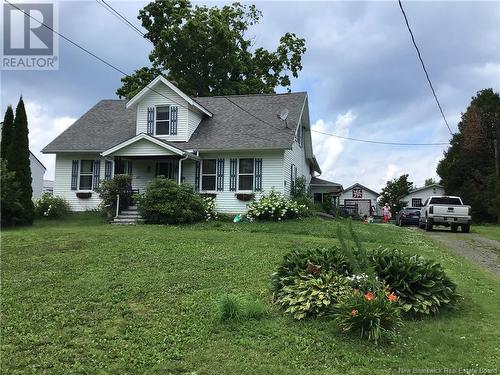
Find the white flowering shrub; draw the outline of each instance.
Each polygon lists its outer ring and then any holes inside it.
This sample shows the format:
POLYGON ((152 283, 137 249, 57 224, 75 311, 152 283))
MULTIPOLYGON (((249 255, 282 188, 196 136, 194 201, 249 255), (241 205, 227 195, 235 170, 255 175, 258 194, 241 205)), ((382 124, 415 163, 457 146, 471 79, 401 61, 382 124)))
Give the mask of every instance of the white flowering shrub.
POLYGON ((306 205, 302 204, 290 199, 286 199, 280 192, 271 191, 268 195, 263 195, 260 199, 249 204, 246 216, 251 220, 269 220, 280 221, 288 219, 299 218, 304 217, 309 215, 309 210, 306 205))
POLYGON ((37 217, 54 218, 61 218, 68 215, 70 208, 69 204, 64 198, 51 195, 52 194, 44 193, 42 197, 35 202, 35 212, 37 217))
POLYGON ((215 209, 215 199, 213 198, 207 197, 203 197, 204 206, 205 214, 205 220, 207 221, 216 220, 218 219, 218 215, 215 209))

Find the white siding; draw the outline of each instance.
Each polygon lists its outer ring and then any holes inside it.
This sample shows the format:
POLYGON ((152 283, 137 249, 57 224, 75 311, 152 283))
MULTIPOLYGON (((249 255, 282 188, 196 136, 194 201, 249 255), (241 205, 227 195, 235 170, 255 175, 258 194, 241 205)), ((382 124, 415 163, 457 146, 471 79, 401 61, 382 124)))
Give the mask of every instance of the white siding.
POLYGON ((105 159, 96 154, 66 154, 60 153, 56 155, 55 176, 54 195, 64 197, 69 203, 72 211, 83 211, 97 209, 100 202, 98 194, 93 192, 91 197, 88 199, 81 199, 76 196, 76 191, 71 190, 72 160, 101 160, 100 169, 100 177, 103 181, 105 170, 105 159))
POLYGON ((111 154, 110 156, 146 156, 173 155, 177 155, 163 147, 152 142, 148 140, 142 139, 131 144, 111 154))
POLYGON ((188 115, 188 139, 190 139, 192 135, 200 123, 202 119, 202 115, 197 112, 189 110, 188 115))
POLYGON ((421 199, 421 202, 424 203, 429 197, 434 196, 444 195, 445 193, 443 188, 439 186, 430 186, 425 189, 420 190, 415 192, 413 192, 401 199, 401 201, 406 203, 408 207, 409 206, 412 207, 412 199, 417 198, 421 199))
POLYGON ((177 135, 173 136, 169 135, 161 135, 156 137, 172 141, 188 141, 194 131, 201 120, 201 116, 196 112, 189 108, 189 103, 172 90, 163 84, 159 84, 155 86, 154 91, 149 91, 140 101, 137 106, 137 111, 136 134, 147 133, 147 108, 164 105, 178 106, 178 116, 177 135))
POLYGON ((32 181, 32 188, 33 192, 32 196, 34 200, 40 198, 43 193, 43 179, 45 172, 45 167, 30 153, 29 159, 30 161, 30 166, 32 181))
MULTIPOLYGON (((267 193, 273 190, 283 193, 283 178, 282 169, 283 161, 282 152, 278 151, 256 151, 254 152, 233 152, 202 154, 199 156, 205 159, 213 159, 224 158, 224 192, 216 192, 216 208, 218 212, 235 213, 241 213, 246 211, 248 202, 241 201, 236 198, 234 191, 229 191, 230 169, 230 158, 262 158, 262 192, 267 193)), ((255 198, 258 199, 262 193, 257 192, 255 198)), ((194 170, 192 176, 194 177, 194 170)))
POLYGON ((298 143, 294 141, 292 148, 284 151, 283 174, 285 183, 284 192, 286 196, 290 196, 291 172, 291 165, 294 164, 297 169, 297 177, 305 176, 307 185, 310 183, 311 177, 310 167, 307 162, 305 155, 305 147, 300 147, 298 143))

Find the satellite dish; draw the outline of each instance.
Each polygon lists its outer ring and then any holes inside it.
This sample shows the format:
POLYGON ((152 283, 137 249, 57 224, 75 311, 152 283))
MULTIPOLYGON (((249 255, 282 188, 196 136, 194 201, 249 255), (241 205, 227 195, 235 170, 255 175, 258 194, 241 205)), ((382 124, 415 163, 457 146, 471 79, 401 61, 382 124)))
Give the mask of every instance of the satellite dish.
POLYGON ((287 118, 289 113, 289 110, 285 108, 286 109, 282 110, 278 116, 281 120, 286 121, 287 118))

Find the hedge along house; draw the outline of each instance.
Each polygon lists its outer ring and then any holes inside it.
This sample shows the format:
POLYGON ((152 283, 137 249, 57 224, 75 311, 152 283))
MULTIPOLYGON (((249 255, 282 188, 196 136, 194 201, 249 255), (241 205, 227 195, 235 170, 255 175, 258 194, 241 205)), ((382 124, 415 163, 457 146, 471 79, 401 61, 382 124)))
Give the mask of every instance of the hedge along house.
POLYGON ((96 191, 101 181, 112 178, 116 174, 128 174, 132 176, 132 188, 142 194, 153 177, 162 175, 177 181, 191 184, 200 192, 215 197, 217 211, 232 213, 245 211, 249 200, 273 189, 289 196, 298 177, 304 176, 308 186, 315 172, 322 173, 313 154, 310 129, 307 93, 244 95, 190 98, 161 75, 130 100, 103 100, 98 103, 43 149, 43 153, 55 153, 56 161, 54 195, 61 196, 68 200, 73 210, 80 211, 98 208, 100 200, 96 191))
POLYGON ((357 183, 345 189, 340 196, 340 205, 352 214, 358 214, 362 216, 378 215, 379 211, 377 200, 380 195, 379 193, 360 184, 357 183))
POLYGON ((433 196, 437 196, 444 195, 445 193, 444 189, 441 185, 437 184, 431 184, 433 185, 425 186, 420 188, 414 189, 407 195, 401 198, 400 201, 404 203, 408 207, 420 207, 429 197, 433 196))

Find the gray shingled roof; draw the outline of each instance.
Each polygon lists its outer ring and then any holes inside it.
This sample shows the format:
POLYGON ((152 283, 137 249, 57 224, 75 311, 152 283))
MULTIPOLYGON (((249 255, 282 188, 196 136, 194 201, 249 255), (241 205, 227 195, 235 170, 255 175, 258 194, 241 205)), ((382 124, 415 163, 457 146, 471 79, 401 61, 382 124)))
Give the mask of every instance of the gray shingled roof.
MULTIPOLYGON (((204 97, 194 98, 197 102, 213 114, 212 118, 205 117, 191 138, 188 142, 167 142, 179 148, 205 150, 222 149, 227 150, 281 148, 290 148, 293 142, 295 128, 298 123, 307 93, 292 93, 286 94, 240 95, 225 97, 204 97), (288 129, 277 116, 285 108, 290 111, 287 119, 288 129), (250 115, 247 111, 266 122, 266 124, 250 115)), ((82 151, 95 151, 102 152, 136 135, 136 113, 134 109, 126 109, 126 100, 102 100, 92 108, 53 141, 43 149, 43 152, 82 151)))
POLYGON ((312 185, 316 185, 333 186, 337 187, 342 188, 342 185, 337 183, 333 182, 318 178, 319 177, 312 177, 310 183, 312 185))

